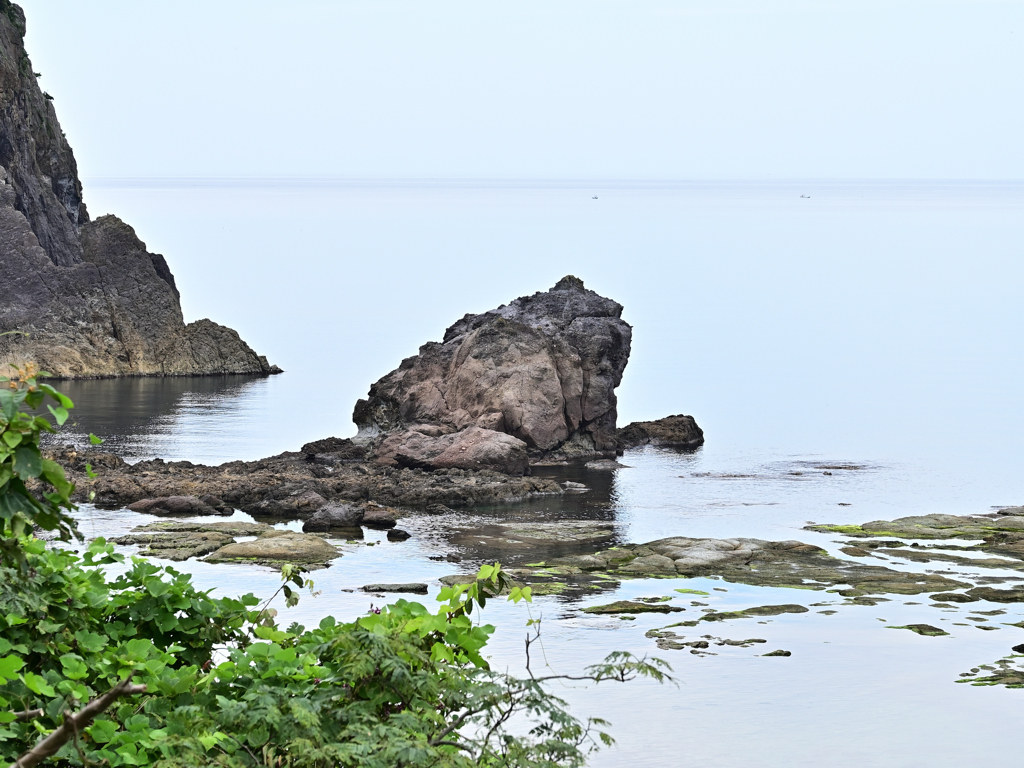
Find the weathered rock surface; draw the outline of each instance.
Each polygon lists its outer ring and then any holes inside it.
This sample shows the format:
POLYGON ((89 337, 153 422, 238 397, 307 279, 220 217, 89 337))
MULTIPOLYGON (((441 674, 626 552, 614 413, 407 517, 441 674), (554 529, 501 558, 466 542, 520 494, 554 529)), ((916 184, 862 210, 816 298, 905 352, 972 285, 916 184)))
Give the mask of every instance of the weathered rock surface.
POLYGON ((0 275, 0 332, 13 330, 30 334, 0 336, 0 366, 32 360, 54 375, 69 377, 234 373, 267 374, 276 370, 244 343, 236 332, 205 319, 185 326, 174 279, 163 256, 150 253, 128 225, 111 215, 90 222, 73 153, 61 130, 51 99, 41 91, 24 46, 25 18, 21 9, 7 0, 0 0, 0 275))
POLYGON ((330 454, 321 454, 325 461, 309 461, 304 453, 286 453, 252 462, 230 462, 215 467, 154 459, 130 465, 110 454, 61 448, 48 454, 68 469, 69 478, 77 484, 75 499, 86 500, 90 491, 96 491, 96 503, 102 506, 124 506, 143 499, 173 496, 215 497, 228 506, 256 515, 301 517, 306 513, 293 502, 312 491, 327 502, 354 502, 364 504, 364 525, 393 528, 395 511, 373 510, 373 503, 390 507, 425 508, 435 503, 452 508, 511 502, 538 495, 561 494, 563 489, 553 480, 533 477, 517 477, 486 470, 445 469, 428 472, 417 469, 382 467, 373 463, 330 462, 330 454), (96 479, 87 477, 84 466, 95 457, 106 463, 96 479))
POLYGON ((584 608, 583 612, 597 615, 618 614, 657 613, 670 613, 683 611, 683 608, 662 603, 651 603, 625 600, 603 605, 584 608))
POLYGON ((359 429, 358 439, 369 442, 398 431, 417 428, 431 438, 473 427, 505 433, 523 441, 533 456, 556 454, 574 456, 612 455, 615 450, 616 388, 620 382, 630 351, 631 327, 621 320, 622 306, 585 288, 581 280, 572 276, 561 279, 550 291, 527 296, 480 315, 467 315, 446 330, 442 343, 428 342, 396 369, 372 385, 367 399, 357 402, 353 418, 359 429))
POLYGON ((471 469, 488 469, 511 475, 525 475, 530 467, 526 443, 516 437, 489 429, 472 426, 458 432, 435 436, 428 435, 414 429, 405 430, 389 435, 376 450, 375 457, 378 464, 431 470, 448 468, 471 469))
POLYGON ((364 509, 356 505, 340 503, 330 503, 317 510, 303 525, 303 532, 328 532, 333 530, 342 529, 348 530, 357 528, 361 525, 364 514, 364 509))
POLYGON ((377 584, 371 584, 361 587, 362 591, 374 593, 402 593, 427 594, 428 590, 428 585, 424 583, 381 583, 377 584))
POLYGON ((252 541, 225 545, 206 558, 208 562, 249 562, 265 565, 279 565, 286 562, 303 564, 308 567, 326 567, 330 561, 341 556, 340 551, 321 537, 309 534, 286 531, 271 530, 252 541))
POLYGON ((644 445, 685 449, 694 449, 704 444, 703 432, 691 415, 674 415, 654 421, 642 422, 633 422, 616 432, 616 442, 619 452, 644 445))
POLYGON ((219 509, 209 505, 204 501, 194 496, 171 496, 152 499, 144 499, 128 505, 128 509, 138 512, 159 515, 206 515, 231 514, 231 510, 224 507, 219 509))
MULTIPOLYGON (((555 558, 550 561, 518 568, 517 577, 530 584, 556 578, 577 582, 611 577, 624 578, 685 576, 717 576, 728 582, 765 586, 822 590, 839 586, 838 593, 849 598, 867 594, 912 594, 965 588, 971 585, 932 573, 913 573, 848 561, 833 557, 819 547, 796 541, 774 542, 748 538, 720 540, 672 537, 640 545, 629 544, 592 553, 555 558), (673 565, 669 572, 667 561, 673 565)), ((1001 596, 1009 598, 1009 591, 1003 591, 1001 596)))

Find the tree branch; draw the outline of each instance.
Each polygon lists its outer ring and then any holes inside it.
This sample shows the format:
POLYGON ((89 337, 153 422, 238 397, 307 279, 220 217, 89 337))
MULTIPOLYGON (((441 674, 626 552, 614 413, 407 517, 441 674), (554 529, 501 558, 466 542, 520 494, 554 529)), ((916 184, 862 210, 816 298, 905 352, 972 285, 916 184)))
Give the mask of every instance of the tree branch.
POLYGON ((67 742, 76 737, 78 732, 88 727, 95 719, 120 698, 145 692, 145 685, 131 683, 131 673, 126 678, 102 695, 92 700, 79 712, 71 715, 65 714, 63 724, 56 729, 29 751, 24 752, 9 768, 31 768, 56 754, 67 742))

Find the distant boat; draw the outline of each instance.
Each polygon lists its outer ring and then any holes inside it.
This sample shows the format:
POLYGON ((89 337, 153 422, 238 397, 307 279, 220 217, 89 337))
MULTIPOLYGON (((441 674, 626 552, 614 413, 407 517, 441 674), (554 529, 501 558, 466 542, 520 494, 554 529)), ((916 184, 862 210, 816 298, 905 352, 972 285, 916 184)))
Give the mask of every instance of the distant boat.
POLYGON ((593 196, 592 199, 597 200, 598 198, 597 196, 593 196))
POLYGON ((806 199, 810 199, 810 196, 808 195, 802 195, 799 197, 806 199))

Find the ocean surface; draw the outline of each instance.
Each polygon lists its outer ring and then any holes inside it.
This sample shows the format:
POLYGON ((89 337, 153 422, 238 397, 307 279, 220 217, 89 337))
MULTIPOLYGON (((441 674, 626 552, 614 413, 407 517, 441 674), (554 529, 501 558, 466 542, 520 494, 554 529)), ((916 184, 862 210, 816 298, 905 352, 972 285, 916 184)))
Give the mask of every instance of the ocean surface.
MULTIPOLYGON (((376 581, 432 581, 458 568, 428 559, 458 548, 474 563, 501 554, 471 536, 497 519, 599 519, 614 523, 618 540, 640 542, 671 535, 800 539, 837 551, 839 538, 801 530, 809 521, 853 523, 930 512, 966 514, 1024 502, 1021 299, 1024 277, 1024 183, 841 181, 730 182, 366 181, 319 179, 106 179, 85 183, 91 215, 114 212, 133 225, 151 250, 165 254, 181 289, 187 321, 207 317, 231 327, 287 373, 266 379, 235 377, 65 382, 78 407, 61 440, 78 441, 92 431, 131 459, 155 457, 210 463, 272 455, 321 437, 352 435, 351 408, 373 382, 466 312, 481 312, 575 274, 589 287, 622 303, 634 331, 633 351, 619 395, 619 422, 691 413, 705 431, 706 445, 692 454, 648 449, 628 453, 615 473, 575 470, 569 474, 592 489, 585 495, 497 509, 466 510, 454 521, 415 516, 401 524, 415 535, 409 542, 345 545, 346 556, 314 577, 321 592, 288 613, 309 624, 327 613, 349 618, 365 610, 372 597, 343 591, 376 581)), ((618 589, 585 600, 539 597, 530 610, 543 618, 544 658, 554 671, 571 673, 617 649, 659 655, 675 667, 679 687, 642 683, 559 689, 578 714, 607 717, 620 744, 595 756, 592 765, 813 766, 1019 766, 1022 691, 954 684, 959 673, 1000 658, 1024 640, 1021 606, 1010 605, 987 632, 911 597, 871 606, 836 606, 834 616, 812 612, 699 631, 769 640, 761 649, 715 648, 717 657, 658 650, 644 632, 673 622, 671 617, 594 618, 578 608, 630 596, 670 595, 675 587, 705 589, 715 610, 783 603, 842 602, 834 595, 680 579, 624 582, 618 589), (943 622, 951 636, 935 638, 889 629, 887 625, 943 622), (756 656, 775 647, 793 651, 789 659, 756 656)), ((189 562, 181 565, 219 593, 271 592, 279 581, 272 570, 189 562)), ((494 664, 522 669, 526 609, 490 602, 485 617, 500 628, 492 645, 494 664)), ((82 528, 91 535, 113 535, 149 518, 125 511, 82 508, 82 528)))

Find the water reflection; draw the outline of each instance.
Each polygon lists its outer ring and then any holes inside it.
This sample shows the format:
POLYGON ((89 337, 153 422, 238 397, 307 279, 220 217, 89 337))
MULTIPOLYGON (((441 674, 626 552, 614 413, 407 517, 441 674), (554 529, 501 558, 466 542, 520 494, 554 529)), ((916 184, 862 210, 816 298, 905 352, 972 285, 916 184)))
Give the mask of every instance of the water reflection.
POLYGON ((105 439, 105 447, 131 461, 160 457, 171 459, 186 458, 199 462, 220 458, 225 433, 246 428, 244 414, 267 386, 268 379, 237 375, 197 377, 144 377, 119 379, 62 381, 56 386, 75 402, 72 416, 59 435, 50 438, 53 442, 85 444, 91 432, 105 439))

